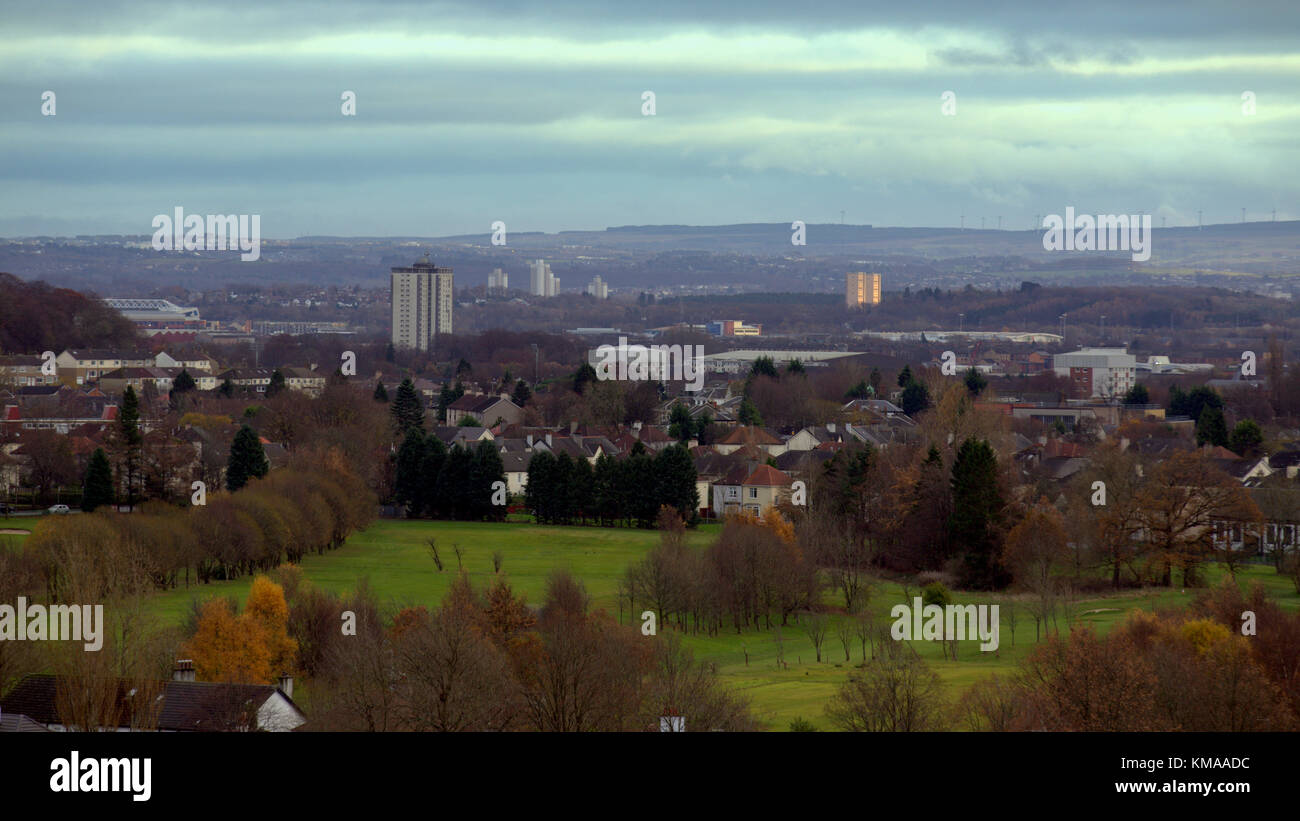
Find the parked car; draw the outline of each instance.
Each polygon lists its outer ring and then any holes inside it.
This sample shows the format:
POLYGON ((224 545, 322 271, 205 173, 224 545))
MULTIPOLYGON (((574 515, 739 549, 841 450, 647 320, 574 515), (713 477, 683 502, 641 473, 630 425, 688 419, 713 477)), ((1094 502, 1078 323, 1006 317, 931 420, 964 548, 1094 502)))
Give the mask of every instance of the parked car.
POLYGON ((48 513, 53 514, 67 514, 71 511, 68 506, 63 504, 56 504, 48 507, 48 513))

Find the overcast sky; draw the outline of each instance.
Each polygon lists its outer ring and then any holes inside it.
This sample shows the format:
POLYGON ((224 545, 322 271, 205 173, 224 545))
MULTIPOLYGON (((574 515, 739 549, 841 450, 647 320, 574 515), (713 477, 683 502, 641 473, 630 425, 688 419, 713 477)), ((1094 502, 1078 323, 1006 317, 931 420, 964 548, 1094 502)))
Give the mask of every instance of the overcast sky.
POLYGON ((1299 218, 1300 4, 1204 2, 972 3, 795 3, 764 0, 703 5, 703 0, 656 0, 644 3, 415 3, 356 0, 316 3, 5 2, 0 19, 0 235, 150 232, 153 215, 172 212, 261 214, 262 236, 487 234, 496 219, 513 231, 583 229, 632 224, 710 224, 807 221, 919 226, 978 225, 1029 228, 1035 213, 1150 213, 1172 225, 1241 219, 1299 218), (56 92, 56 116, 41 116, 42 92, 56 92), (344 90, 356 92, 356 117, 340 114, 344 90), (656 116, 642 115, 642 92, 655 92, 656 116), (940 111, 945 90, 956 93, 956 115, 940 111), (1255 115, 1242 113, 1245 91, 1255 94, 1255 115))

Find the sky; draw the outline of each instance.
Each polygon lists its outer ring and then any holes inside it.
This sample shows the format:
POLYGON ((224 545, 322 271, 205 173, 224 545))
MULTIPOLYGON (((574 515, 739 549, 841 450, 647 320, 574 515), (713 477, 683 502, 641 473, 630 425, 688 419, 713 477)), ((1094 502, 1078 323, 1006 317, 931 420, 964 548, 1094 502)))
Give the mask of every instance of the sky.
POLYGON ((261 214, 262 238, 488 234, 496 220, 517 231, 596 229, 617 225, 788 222, 932 226, 1030 228, 1037 213, 1151 213, 1156 226, 1241 220, 1300 218, 1300 36, 1300 3, 1116 2, 901 3, 660 0, 651 3, 523 2, 412 3, 383 0, 177 4, 125 0, 0 2, 0 236, 150 233, 157 214, 261 214), (355 93, 355 117, 342 114, 344 91, 355 93), (54 116, 42 114, 45 91, 54 91, 54 116), (654 93, 654 115, 643 114, 646 91, 654 93))

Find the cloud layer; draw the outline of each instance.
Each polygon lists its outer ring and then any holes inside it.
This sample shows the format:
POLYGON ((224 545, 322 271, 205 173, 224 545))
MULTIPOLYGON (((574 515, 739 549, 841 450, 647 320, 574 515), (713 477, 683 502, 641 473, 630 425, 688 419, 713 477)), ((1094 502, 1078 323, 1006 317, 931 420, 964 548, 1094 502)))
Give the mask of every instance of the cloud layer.
POLYGON ((987 8, 970 3, 791 6, 785 3, 612 5, 566 2, 544 4, 234 3, 198 8, 111 1, 92 6, 57 2, 11 4, 0 27, 0 235, 31 234, 33 230, 147 233, 152 216, 180 205, 192 213, 261 213, 264 235, 341 234, 443 235, 482 232, 501 219, 513 230, 557 230, 643 223, 709 224, 795 220, 907 225, 980 225, 1028 228, 1036 213, 1060 213, 1069 204, 1086 213, 1150 212, 1171 225, 1241 219, 1300 217, 1295 169, 1300 55, 1293 42, 1300 11, 1285 3, 1226 9, 1212 3, 1090 3, 1073 11, 1025 3, 987 8), (344 90, 357 93, 356 117, 339 113, 344 90), (41 116, 41 93, 57 93, 57 115, 41 116), (642 116, 642 93, 655 93, 656 116, 642 116), (956 93, 956 115, 940 111, 944 91, 956 93), (1255 114, 1242 113, 1246 91, 1254 95, 1255 114))

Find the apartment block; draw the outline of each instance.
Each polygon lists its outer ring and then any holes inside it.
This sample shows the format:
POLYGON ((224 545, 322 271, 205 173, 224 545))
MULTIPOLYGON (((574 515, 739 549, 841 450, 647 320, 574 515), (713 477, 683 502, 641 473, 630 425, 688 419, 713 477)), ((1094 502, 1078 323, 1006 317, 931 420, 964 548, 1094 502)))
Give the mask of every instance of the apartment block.
POLYGON ((881 303, 882 297, 882 275, 878 273, 856 272, 846 274, 846 307, 859 307, 865 305, 877 305, 881 303))
POLYGON ((438 334, 452 334, 453 298, 453 273, 450 267, 437 267, 426 255, 409 267, 395 267, 391 270, 392 342, 398 348, 429 350, 438 334))

